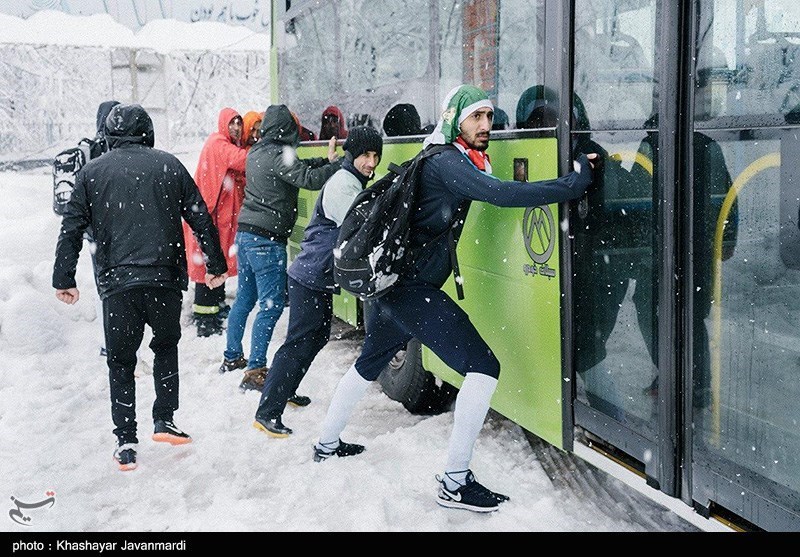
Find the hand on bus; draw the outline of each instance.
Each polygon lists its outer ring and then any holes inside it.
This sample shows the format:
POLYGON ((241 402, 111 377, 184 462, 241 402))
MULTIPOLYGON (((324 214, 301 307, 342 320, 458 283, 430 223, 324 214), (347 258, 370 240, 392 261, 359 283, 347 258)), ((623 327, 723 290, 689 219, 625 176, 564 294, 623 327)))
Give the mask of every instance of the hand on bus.
POLYGON ((331 162, 337 161, 339 157, 336 151, 336 144, 337 138, 334 136, 329 139, 328 148, 328 160, 331 162))

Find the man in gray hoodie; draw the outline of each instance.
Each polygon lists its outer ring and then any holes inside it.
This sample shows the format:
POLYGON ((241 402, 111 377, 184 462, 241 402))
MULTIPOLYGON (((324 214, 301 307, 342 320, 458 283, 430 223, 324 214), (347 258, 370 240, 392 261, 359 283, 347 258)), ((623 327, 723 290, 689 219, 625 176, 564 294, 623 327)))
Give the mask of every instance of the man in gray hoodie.
POLYGON ((220 373, 247 367, 241 388, 261 390, 267 370, 266 354, 274 327, 284 310, 287 259, 286 244, 297 219, 297 204, 299 189, 320 190, 329 177, 342 167, 335 150, 336 137, 329 141, 327 158, 298 159, 295 148, 300 144, 298 120, 285 105, 272 105, 267 108, 260 129, 261 137, 253 146, 247 155, 245 196, 239 216, 236 236, 238 289, 236 297, 228 317, 227 342, 220 373), (257 302, 260 307, 252 325, 250 357, 245 360, 242 342, 247 319, 257 302))

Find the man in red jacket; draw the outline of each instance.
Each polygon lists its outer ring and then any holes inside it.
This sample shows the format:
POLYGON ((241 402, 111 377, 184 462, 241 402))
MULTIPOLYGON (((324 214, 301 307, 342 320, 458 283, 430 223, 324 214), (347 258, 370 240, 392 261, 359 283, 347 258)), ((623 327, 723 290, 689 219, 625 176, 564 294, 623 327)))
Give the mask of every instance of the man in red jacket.
MULTIPOLYGON (((238 215, 244 195, 244 175, 247 149, 242 147, 243 119, 235 109, 225 107, 220 111, 218 119, 218 130, 210 135, 203 146, 194 178, 208 209, 213 221, 219 232, 220 244, 226 257, 230 276, 235 276, 237 267, 235 250, 231 250, 236 233, 238 215)), ((214 289, 209 288, 204 282, 206 268, 203 255, 191 230, 184 221, 184 230, 189 278, 195 283, 193 314, 198 336, 204 337, 222 333, 222 321, 226 307, 224 284, 214 289)))

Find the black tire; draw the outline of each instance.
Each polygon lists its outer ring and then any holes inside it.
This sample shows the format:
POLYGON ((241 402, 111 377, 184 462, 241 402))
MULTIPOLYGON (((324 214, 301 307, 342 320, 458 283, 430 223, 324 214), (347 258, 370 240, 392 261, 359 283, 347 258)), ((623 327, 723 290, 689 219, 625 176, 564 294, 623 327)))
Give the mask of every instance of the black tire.
POLYGON ((400 350, 379 377, 378 381, 384 393, 390 398, 403 404, 406 409, 413 414, 430 415, 439 414, 449 410, 457 392, 456 388, 444 382, 438 384, 434 375, 425 369, 422 364, 421 343, 414 337, 408 343, 405 350, 400 350))

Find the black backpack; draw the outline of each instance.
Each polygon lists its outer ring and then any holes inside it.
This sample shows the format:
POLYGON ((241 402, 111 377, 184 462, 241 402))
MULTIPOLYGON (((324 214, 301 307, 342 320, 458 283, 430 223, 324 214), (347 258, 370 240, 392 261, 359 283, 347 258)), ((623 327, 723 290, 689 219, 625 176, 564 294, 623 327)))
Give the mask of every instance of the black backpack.
POLYGON ((108 151, 108 145, 105 137, 99 136, 93 139, 84 138, 78 142, 77 146, 66 149, 58 154, 53 160, 53 210, 58 215, 63 215, 75 186, 77 173, 88 161, 98 157, 108 151))
POLYGON ((96 156, 97 142, 89 139, 82 139, 77 146, 63 150, 55 157, 53 163, 53 210, 58 215, 63 215, 75 187, 77 173, 88 161, 96 156))
MULTIPOLYGON (((395 284, 401 273, 414 258, 409 249, 410 224, 415 205, 417 186, 424 160, 429 157, 453 146, 433 145, 419 152, 414 158, 404 162, 401 166, 390 163, 388 173, 357 195, 343 220, 334 252, 334 279, 341 288, 363 300, 379 297, 384 294, 395 284)), ((459 207, 454 217, 452 226, 445 232, 450 238, 450 253, 459 299, 464 299, 455 251, 456 240, 469 205, 468 200, 459 207)), ((440 239, 441 235, 426 244, 430 245, 440 239)))

